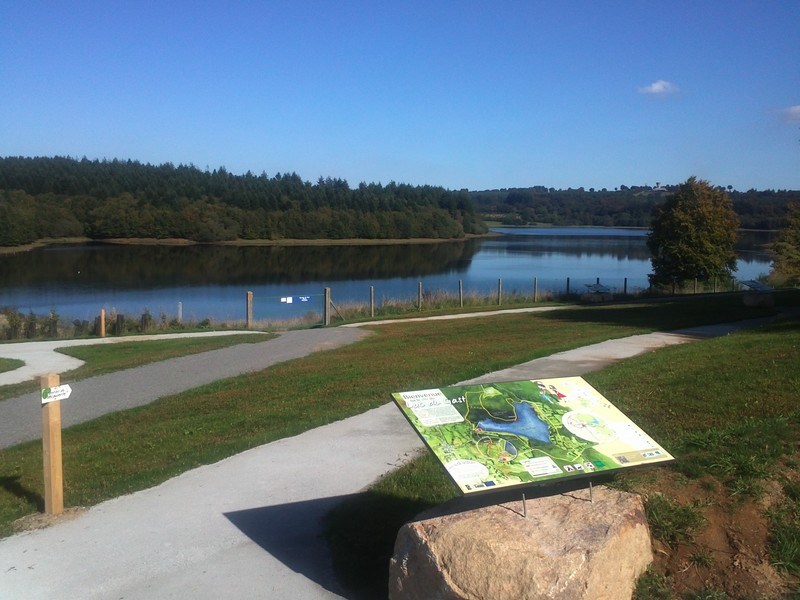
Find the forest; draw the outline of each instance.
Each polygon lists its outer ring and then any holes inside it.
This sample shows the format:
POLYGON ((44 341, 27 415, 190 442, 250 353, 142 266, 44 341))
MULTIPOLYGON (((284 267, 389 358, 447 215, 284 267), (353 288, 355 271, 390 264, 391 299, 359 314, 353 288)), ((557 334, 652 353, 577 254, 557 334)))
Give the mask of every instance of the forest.
MULTIPOLYGON (((210 171, 187 165, 164 164, 156 166, 129 160, 93 160, 64 157, 0 157, 0 246, 20 246, 42 239, 83 238, 102 240, 121 238, 189 239, 198 242, 299 239, 459 239, 488 231, 483 220, 498 221, 506 225, 529 225, 650 227, 654 208, 677 190, 678 185, 622 186, 614 190, 556 189, 542 186, 480 191, 452 191, 441 187, 362 183, 352 189, 346 180, 326 177, 313 184, 295 174, 232 174, 223 167, 210 171)), ((800 191, 774 190, 740 192, 727 188, 744 229, 780 229, 787 224, 787 205, 800 202, 800 191)))
MULTIPOLYGON (((677 192, 679 185, 657 185, 653 188, 648 186, 621 186, 613 191, 577 188, 564 190, 543 187, 519 188, 470 192, 471 197, 484 218, 508 225, 546 224, 560 226, 651 227, 654 207, 663 203, 668 195, 677 192)), ((774 190, 738 192, 729 188, 724 190, 730 197, 743 229, 776 230, 785 227, 787 223, 787 208, 790 203, 800 203, 800 191, 774 190)))
POLYGON ((342 179, 320 178, 315 185, 304 181, 296 174, 233 175, 224 168, 203 171, 193 166, 165 164, 154 166, 133 161, 102 161, 59 157, 49 158, 0 157, 0 246, 16 246, 47 238, 84 237, 99 240, 118 238, 181 238, 201 242, 267 239, 364 239, 458 238, 487 231, 467 192, 450 191, 440 187, 399 184, 362 184, 353 189, 342 179))

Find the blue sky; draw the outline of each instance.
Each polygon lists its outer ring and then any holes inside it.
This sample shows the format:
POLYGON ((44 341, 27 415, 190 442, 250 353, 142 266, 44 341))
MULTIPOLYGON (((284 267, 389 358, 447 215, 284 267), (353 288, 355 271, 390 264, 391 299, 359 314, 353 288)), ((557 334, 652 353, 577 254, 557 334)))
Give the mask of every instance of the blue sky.
POLYGON ((51 2, 0 0, 0 156, 66 156, 193 164, 202 169, 224 166, 233 173, 294 172, 312 182, 321 176, 342 177, 351 184, 393 181, 473 190, 530 186, 604 188, 685 181, 691 175, 737 189, 800 189, 800 5, 797 1, 633 2, 341 1, 51 2))

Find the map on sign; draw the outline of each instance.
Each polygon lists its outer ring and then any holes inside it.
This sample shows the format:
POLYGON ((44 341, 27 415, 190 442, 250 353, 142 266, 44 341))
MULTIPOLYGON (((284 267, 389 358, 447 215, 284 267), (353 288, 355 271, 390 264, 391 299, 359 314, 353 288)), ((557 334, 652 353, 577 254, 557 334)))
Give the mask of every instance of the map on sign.
POLYGON ((469 494, 520 486, 672 460, 672 456, 598 392, 580 377, 563 378, 461 386, 393 393, 394 401, 464 494, 469 494))

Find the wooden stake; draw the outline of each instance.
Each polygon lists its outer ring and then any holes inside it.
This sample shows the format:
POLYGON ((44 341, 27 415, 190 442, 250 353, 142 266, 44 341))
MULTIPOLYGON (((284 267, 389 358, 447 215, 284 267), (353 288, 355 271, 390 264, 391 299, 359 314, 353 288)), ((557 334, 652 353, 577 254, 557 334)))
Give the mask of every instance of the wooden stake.
MULTIPOLYGON (((43 462, 45 497, 45 513, 52 515, 60 515, 64 511, 61 430, 61 416, 60 401, 47 402, 42 407, 42 424, 43 462)), ((55 374, 40 376, 40 387, 43 389, 55 387, 60 384, 60 376, 55 374)))
POLYGON ((253 324, 253 291, 246 291, 246 329, 251 329, 253 324))

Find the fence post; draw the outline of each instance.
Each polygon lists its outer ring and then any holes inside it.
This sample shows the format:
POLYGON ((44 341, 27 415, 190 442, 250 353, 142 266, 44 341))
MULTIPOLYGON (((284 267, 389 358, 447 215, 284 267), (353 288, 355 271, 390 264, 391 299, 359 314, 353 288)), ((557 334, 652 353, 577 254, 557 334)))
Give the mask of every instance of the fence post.
POLYGON ((693 292, 696 296, 697 292, 698 281, 696 277, 694 279, 694 283, 693 292))
POLYGON ((461 308, 463 308, 463 282, 460 278, 458 283, 459 297, 459 303, 461 308))
POLYGON ((423 292, 422 281, 418 281, 418 310, 421 311, 422 309, 422 304, 423 292))
POLYGON ((502 278, 498 278, 497 303, 499 307, 502 303, 502 278))
POLYGON ((370 294, 369 298, 370 306, 370 317, 374 317, 375 316, 374 309, 374 286, 370 286, 370 294))
POLYGON ((253 319, 253 291, 246 291, 246 329, 250 329, 252 327, 253 319))
POLYGON ((177 323, 182 323, 183 314, 182 307, 182 302, 178 302, 177 323))
POLYGON ((623 283, 623 295, 627 297, 628 280, 627 276, 626 278, 625 276, 623 283))
POLYGON ((105 337, 106 333, 105 313, 105 309, 101 309, 100 314, 100 322, 99 333, 100 337, 105 337))
POLYGON ((323 305, 323 326, 329 326, 331 317, 330 313, 331 295, 331 288, 325 286, 323 296, 324 296, 323 305))
POLYGON ((534 277, 533 294, 533 301, 535 304, 538 300, 538 277, 534 277))
MULTIPOLYGON (((44 403, 42 409, 42 434, 43 456, 44 488, 45 512, 51 515, 59 515, 63 513, 64 504, 63 497, 63 478, 61 432, 61 417, 60 400, 44 403)), ((56 374, 40 375, 40 389, 52 388, 60 385, 60 376, 56 374)))
POLYGON ((717 279, 716 275, 713 279, 713 293, 716 293, 717 291, 717 279))

